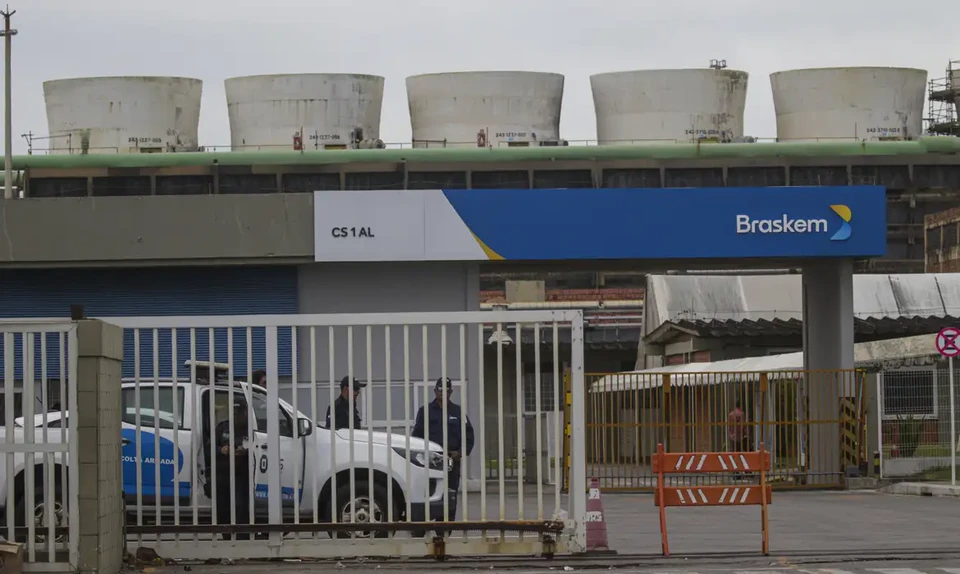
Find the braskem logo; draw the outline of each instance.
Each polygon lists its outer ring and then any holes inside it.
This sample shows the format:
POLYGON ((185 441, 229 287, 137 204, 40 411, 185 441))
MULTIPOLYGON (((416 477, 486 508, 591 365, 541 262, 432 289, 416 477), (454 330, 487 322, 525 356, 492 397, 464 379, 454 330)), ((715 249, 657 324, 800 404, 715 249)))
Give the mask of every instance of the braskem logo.
MULTIPOLYGON (((744 214, 737 214, 736 219, 736 234, 770 234, 793 233, 799 234, 816 233, 828 233, 830 225, 826 218, 809 219, 801 218, 792 218, 787 213, 776 219, 754 219, 744 214)), ((843 241, 849 239, 852 233, 850 222, 852 218, 852 212, 847 205, 837 204, 829 207, 841 220, 841 227, 830 237, 830 241, 843 241)))
POLYGON ((840 229, 831 237, 831 241, 843 241, 849 239, 852 233, 852 228, 850 224, 852 217, 852 210, 846 205, 839 204, 837 205, 830 205, 831 209, 841 218, 842 222, 840 229))

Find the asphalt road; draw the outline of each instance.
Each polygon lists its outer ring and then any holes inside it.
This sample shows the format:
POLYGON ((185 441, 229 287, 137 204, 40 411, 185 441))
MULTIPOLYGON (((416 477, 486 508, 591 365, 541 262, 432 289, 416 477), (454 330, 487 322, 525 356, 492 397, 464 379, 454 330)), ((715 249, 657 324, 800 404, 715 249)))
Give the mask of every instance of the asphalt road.
MULTIPOLYGON (((904 574, 960 574, 960 499, 889 495, 872 492, 775 492, 770 512, 770 558, 760 556, 760 507, 669 508, 666 515, 672 555, 668 561, 661 558, 658 514, 651 494, 603 494, 609 545, 621 555, 611 560, 590 563, 580 560, 529 558, 488 560, 484 563, 452 559, 445 564, 432 561, 410 560, 383 561, 346 559, 339 562, 271 562, 268 566, 273 574, 310 572, 333 568, 355 572, 389 572, 393 570, 444 572, 477 570, 515 572, 562 572, 567 566, 578 571, 588 566, 619 571, 682 574, 904 574), (875 559, 892 556, 912 558, 911 563, 892 561, 878 565, 858 562, 840 566, 828 563, 828 559, 875 559), (936 558, 946 551, 957 552, 956 558, 936 558)), ((192 572, 263 572, 264 562, 232 565, 190 565, 192 572)), ((505 497, 504 510, 506 518, 518 518, 520 502, 515 493, 505 497)), ((500 517, 500 496, 488 496, 486 518, 492 521, 500 517)), ((524 495, 524 519, 536 518, 539 510, 535 496, 524 495)), ((471 494, 468 499, 468 519, 481 519, 479 497, 471 494)), ((553 514, 553 498, 544 505, 544 516, 553 514)), ((184 566, 169 566, 156 572, 183 571, 184 566)), ((325 537, 317 544, 336 544, 325 537)))
MULTIPOLYGON (((599 563, 587 564, 572 562, 565 564, 561 561, 538 569, 521 563, 504 563, 488 564, 476 563, 445 567, 441 565, 420 563, 407 565, 369 564, 346 561, 331 563, 293 564, 275 564, 204 565, 191 567, 191 571, 200 574, 214 573, 247 574, 261 573, 267 566, 273 574, 303 574, 319 572, 339 571, 354 574, 387 574, 393 572, 444 574, 472 572, 502 572, 512 574, 540 574, 568 572, 614 572, 618 574, 960 574, 960 557, 949 559, 920 558, 907 560, 815 562, 793 564, 783 560, 765 563, 756 561, 727 563, 717 560, 700 560, 692 564, 688 561, 660 562, 648 565, 638 564, 623 565, 599 563)), ((183 571, 183 567, 167 567, 154 570, 159 574, 183 571)))

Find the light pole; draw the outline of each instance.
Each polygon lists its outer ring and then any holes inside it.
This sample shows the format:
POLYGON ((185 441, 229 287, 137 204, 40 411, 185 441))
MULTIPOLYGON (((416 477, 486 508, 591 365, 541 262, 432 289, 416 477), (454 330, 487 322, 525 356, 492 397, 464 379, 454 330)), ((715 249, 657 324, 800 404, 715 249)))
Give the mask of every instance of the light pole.
POLYGON ((10 11, 8 5, 5 11, 0 12, 4 19, 4 30, 1 32, 5 40, 5 132, 4 136, 5 154, 4 160, 5 170, 5 188, 4 195, 5 199, 13 199, 12 151, 12 121, 11 102, 12 98, 11 81, 11 54, 12 36, 17 35, 17 30, 11 28, 10 21, 16 11, 10 11))

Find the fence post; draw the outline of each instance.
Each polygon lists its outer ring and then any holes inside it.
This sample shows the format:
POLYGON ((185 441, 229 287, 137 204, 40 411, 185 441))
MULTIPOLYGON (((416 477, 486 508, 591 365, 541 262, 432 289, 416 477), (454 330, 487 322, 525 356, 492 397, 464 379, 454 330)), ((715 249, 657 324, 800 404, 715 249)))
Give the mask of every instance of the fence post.
POLYGON ((121 570, 125 546, 123 536, 124 527, 121 460, 121 363, 123 355, 123 329, 97 320, 80 320, 77 326, 77 403, 71 409, 77 418, 77 433, 79 466, 78 471, 79 529, 79 557, 81 573, 114 573, 121 570))

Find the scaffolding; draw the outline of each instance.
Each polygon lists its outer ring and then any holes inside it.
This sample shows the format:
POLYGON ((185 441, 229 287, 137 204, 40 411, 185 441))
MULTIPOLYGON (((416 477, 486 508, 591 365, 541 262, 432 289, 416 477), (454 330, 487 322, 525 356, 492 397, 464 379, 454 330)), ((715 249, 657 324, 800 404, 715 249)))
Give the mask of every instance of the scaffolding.
POLYGON ((930 80, 928 87, 928 103, 927 132, 932 135, 960 136, 960 93, 960 60, 952 60, 947 65, 945 77, 930 80))

